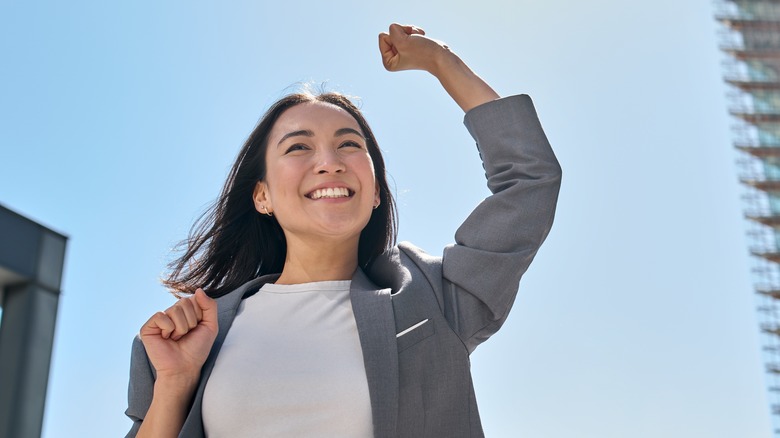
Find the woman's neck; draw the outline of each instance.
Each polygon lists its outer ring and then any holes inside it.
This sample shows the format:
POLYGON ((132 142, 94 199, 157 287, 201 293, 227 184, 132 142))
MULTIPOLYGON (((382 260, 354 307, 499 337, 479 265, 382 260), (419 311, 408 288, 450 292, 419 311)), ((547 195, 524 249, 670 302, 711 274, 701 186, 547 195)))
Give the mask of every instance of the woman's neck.
POLYGON ((346 280, 351 279, 358 265, 357 251, 358 247, 357 242, 335 244, 331 242, 304 243, 288 240, 287 254, 282 273, 276 283, 281 284, 296 284, 319 281, 346 280))

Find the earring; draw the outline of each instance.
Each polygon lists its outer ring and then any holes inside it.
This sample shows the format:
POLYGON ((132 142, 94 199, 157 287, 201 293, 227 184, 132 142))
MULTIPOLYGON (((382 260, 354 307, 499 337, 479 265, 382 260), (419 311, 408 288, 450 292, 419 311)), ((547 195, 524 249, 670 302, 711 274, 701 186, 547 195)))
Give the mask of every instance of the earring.
POLYGON ((269 212, 264 204, 263 206, 262 204, 261 208, 266 215, 270 217, 273 217, 273 213, 269 212))
POLYGON ((381 202, 377 202, 377 204, 373 206, 373 209, 376 210, 379 206, 381 202))

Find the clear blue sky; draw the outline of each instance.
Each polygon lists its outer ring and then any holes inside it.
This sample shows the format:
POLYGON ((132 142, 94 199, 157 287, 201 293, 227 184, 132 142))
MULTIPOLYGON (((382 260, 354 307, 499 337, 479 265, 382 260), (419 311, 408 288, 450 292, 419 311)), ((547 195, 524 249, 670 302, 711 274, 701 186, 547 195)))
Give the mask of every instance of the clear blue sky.
POLYGON ((70 236, 44 426, 44 437, 120 436, 130 427, 124 413, 130 341, 147 317, 173 301, 158 283, 173 244, 185 237, 191 223, 218 192, 236 152, 268 104, 300 81, 327 82, 327 88, 361 96, 365 112, 385 152, 400 208, 400 237, 437 254, 450 241, 457 225, 487 192, 474 144, 461 124, 462 113, 432 78, 417 72, 388 73, 381 68, 375 36, 393 21, 418 24, 451 46, 502 94, 530 93, 565 172, 556 225, 522 284, 519 298, 505 328, 473 354, 472 367, 484 426, 488 437, 697 438, 770 437, 770 426, 734 160, 712 8, 710 1, 468 1, 454 0, 377 2, 345 1, 228 2, 178 1, 154 2, 0 1, 0 202, 70 236))

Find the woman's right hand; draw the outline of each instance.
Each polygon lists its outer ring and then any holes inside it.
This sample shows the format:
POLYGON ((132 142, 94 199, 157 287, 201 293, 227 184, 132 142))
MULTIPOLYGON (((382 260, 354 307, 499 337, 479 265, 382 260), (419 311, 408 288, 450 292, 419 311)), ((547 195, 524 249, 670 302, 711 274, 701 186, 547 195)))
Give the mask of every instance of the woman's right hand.
POLYGON ((206 295, 201 288, 194 295, 181 299, 165 311, 156 313, 141 327, 140 336, 148 357, 156 371, 156 377, 152 401, 136 436, 140 438, 153 437, 175 437, 179 435, 186 416, 188 402, 195 390, 203 364, 207 358, 218 333, 217 310, 217 302, 206 295))
POLYGON ((140 336, 149 358, 157 373, 157 379, 173 378, 178 380, 184 378, 195 382, 210 351, 218 332, 217 311, 217 302, 208 297, 202 289, 198 289, 194 295, 181 299, 165 311, 154 314, 143 326, 140 331, 140 336))

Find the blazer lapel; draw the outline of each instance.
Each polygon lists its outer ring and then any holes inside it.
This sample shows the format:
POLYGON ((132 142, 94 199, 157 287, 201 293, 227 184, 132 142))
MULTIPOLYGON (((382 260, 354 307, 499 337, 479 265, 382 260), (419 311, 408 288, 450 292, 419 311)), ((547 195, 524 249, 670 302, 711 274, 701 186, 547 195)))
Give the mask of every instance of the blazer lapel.
POLYGON ((350 296, 363 353, 364 363, 369 389, 375 437, 395 437, 398 412, 399 378, 397 349, 395 335, 396 331, 390 289, 378 289, 359 268, 351 281, 350 296))

